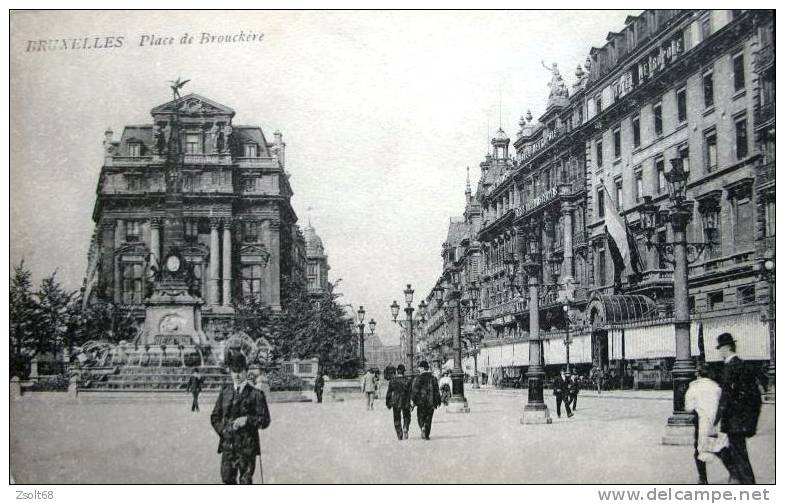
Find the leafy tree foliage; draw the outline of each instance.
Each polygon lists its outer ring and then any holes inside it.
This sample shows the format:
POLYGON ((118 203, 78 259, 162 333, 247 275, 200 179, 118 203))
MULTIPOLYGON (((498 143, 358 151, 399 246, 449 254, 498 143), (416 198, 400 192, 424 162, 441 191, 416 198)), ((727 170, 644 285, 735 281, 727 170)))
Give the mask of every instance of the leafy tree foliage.
POLYGON ((31 273, 22 263, 14 267, 10 282, 9 312, 10 316, 10 372, 12 376, 26 377, 30 359, 37 355, 48 353, 61 356, 64 362, 69 362, 73 347, 90 340, 107 340, 113 342, 133 339, 137 332, 136 323, 128 311, 107 303, 98 302, 85 305, 79 292, 65 290, 56 278, 56 272, 43 279, 37 290, 33 290, 31 273))
POLYGON ((282 311, 275 313, 253 297, 246 299, 235 305, 236 313, 235 328, 243 331, 254 339, 263 338, 272 346, 271 360, 318 358, 322 372, 332 376, 342 376, 355 375, 358 364, 355 345, 347 324, 347 316, 343 306, 336 302, 340 296, 335 290, 333 284, 322 296, 316 297, 310 296, 304 284, 285 277, 282 282, 282 311))
POLYGON ((26 363, 35 346, 38 330, 38 323, 36 299, 33 292, 31 274, 24 266, 23 260, 19 265, 14 267, 10 282, 9 311, 9 329, 10 339, 9 343, 10 365, 10 376, 22 376, 27 374, 25 371, 26 363))

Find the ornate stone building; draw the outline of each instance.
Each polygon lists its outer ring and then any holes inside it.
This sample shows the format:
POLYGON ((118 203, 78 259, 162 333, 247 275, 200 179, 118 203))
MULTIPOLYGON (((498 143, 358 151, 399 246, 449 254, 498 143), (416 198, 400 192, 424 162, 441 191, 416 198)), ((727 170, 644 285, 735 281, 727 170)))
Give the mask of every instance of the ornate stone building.
POLYGON ((201 299, 202 324, 208 337, 218 339, 229 332, 234 311, 233 304, 246 296, 255 296, 275 310, 281 309, 281 287, 284 276, 303 279, 305 274, 306 244, 290 201, 293 194, 285 167, 285 142, 277 130, 269 142, 261 127, 233 124, 234 110, 195 93, 152 108, 150 124, 125 126, 119 140, 114 139, 112 129, 107 130, 104 141, 104 163, 99 178, 93 214, 95 229, 89 250, 85 286, 86 300, 104 299, 129 310, 141 320, 144 316, 144 304, 162 259, 175 249, 192 267, 192 292, 201 299))
MULTIPOLYGON (((665 173, 673 158, 689 169, 686 196, 696 202, 686 240, 698 244, 712 243, 699 255, 690 257, 689 284, 691 355, 699 355, 699 334, 704 334, 706 360, 718 360, 713 343, 720 331, 730 330, 739 337, 739 352, 748 360, 768 361, 771 354, 765 313, 772 300, 773 275, 761 275, 763 262, 774 259, 775 211, 774 28, 772 11, 720 10, 648 10, 627 19, 622 30, 608 33, 605 45, 591 49, 585 63, 576 69, 574 83, 569 90, 556 64, 546 68, 551 72, 550 92, 544 112, 536 122, 529 112, 521 119, 513 156, 508 153, 509 140, 501 127, 492 142, 493 152, 486 157, 475 197, 483 212, 476 234, 483 253, 478 276, 482 289, 478 326, 485 338, 477 367, 498 382, 520 384, 529 362, 530 303, 537 302, 542 363, 550 374, 568 361, 584 374, 593 365, 611 370, 642 386, 667 383, 675 352, 673 308, 673 266, 654 247, 649 248, 639 221, 646 196, 662 210, 669 205, 665 173), (608 229, 610 213, 617 215, 641 259, 633 268, 633 251, 614 261, 608 229), (536 271, 540 298, 532 301, 526 287, 529 274, 536 271), (533 240, 541 252, 534 267, 522 267, 533 240)), ((425 324, 434 335, 444 332, 441 312, 429 309, 433 317, 425 324)), ((652 239, 660 244, 672 240, 670 226, 661 221, 652 239)))
POLYGON ((329 270, 328 258, 325 253, 323 244, 321 239, 316 233, 310 222, 304 231, 304 235, 306 247, 306 286, 309 293, 314 296, 319 296, 323 294, 328 290, 329 282, 329 278, 328 274, 329 270))

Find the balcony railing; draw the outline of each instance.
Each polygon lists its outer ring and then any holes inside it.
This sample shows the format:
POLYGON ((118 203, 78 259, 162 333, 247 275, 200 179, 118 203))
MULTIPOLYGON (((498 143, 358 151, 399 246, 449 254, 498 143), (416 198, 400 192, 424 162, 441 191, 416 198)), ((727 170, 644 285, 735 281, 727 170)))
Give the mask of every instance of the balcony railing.
POLYGON ((528 301, 525 299, 514 299, 492 307, 484 309, 481 312, 480 318, 485 319, 492 319, 508 315, 524 312, 528 309, 528 301))
POLYGON ((643 272, 638 282, 638 285, 645 284, 662 283, 664 282, 669 283, 673 282, 673 270, 656 269, 643 272))
POLYGON ((756 176, 756 183, 758 187, 762 186, 775 181, 775 165, 774 161, 769 163, 766 163, 759 166, 756 176))
POLYGON ((761 239, 756 242, 756 256, 759 258, 774 257, 775 253, 775 247, 776 241, 775 236, 769 236, 761 239))
POLYGON ((691 277, 703 274, 721 272, 744 265, 751 265, 755 254, 754 250, 750 250, 734 254, 704 261, 689 268, 689 274, 691 277))
POLYGON ((769 46, 764 46, 756 52, 754 62, 755 73, 760 73, 774 64, 775 58, 774 46, 768 45, 769 46))
POLYGON ((775 113, 775 102, 772 102, 756 107, 754 113, 754 122, 755 126, 759 126, 765 124, 774 119, 775 113))
POLYGON ((231 164, 231 156, 228 154, 204 154, 186 153, 184 156, 184 164, 194 164, 198 165, 207 164, 231 164))
POLYGON ((573 237, 573 246, 574 248, 586 246, 589 241, 589 233, 584 230, 574 232, 573 237))

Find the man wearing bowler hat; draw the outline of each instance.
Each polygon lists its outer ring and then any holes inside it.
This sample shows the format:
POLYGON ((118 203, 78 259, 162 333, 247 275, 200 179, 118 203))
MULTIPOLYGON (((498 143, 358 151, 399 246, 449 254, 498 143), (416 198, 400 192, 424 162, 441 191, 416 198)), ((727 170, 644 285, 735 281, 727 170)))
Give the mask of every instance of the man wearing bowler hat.
POLYGON ((266 429, 270 423, 270 416, 264 393, 247 382, 247 362, 245 357, 238 349, 231 349, 226 354, 225 363, 231 374, 232 382, 222 387, 211 415, 211 424, 220 437, 218 451, 221 455, 221 477, 224 484, 237 484, 239 475, 239 484, 251 484, 255 466, 255 457, 260 454, 260 443, 258 429, 266 429))
POLYGON ((736 342, 730 333, 723 333, 718 336, 717 347, 724 361, 723 371, 722 390, 715 424, 720 422, 720 431, 728 435, 728 446, 721 451, 720 456, 730 475, 729 483, 742 484, 755 484, 755 479, 747 451, 746 438, 755 435, 761 406, 760 392, 757 386, 755 373, 746 367, 744 362, 736 353, 736 342))
POLYGON ((421 430, 421 438, 428 441, 430 437, 431 426, 434 410, 441 405, 441 400, 439 392, 438 381, 434 375, 430 373, 428 362, 423 360, 419 363, 418 367, 419 375, 413 379, 411 387, 411 400, 417 408, 417 416, 418 424, 421 430))

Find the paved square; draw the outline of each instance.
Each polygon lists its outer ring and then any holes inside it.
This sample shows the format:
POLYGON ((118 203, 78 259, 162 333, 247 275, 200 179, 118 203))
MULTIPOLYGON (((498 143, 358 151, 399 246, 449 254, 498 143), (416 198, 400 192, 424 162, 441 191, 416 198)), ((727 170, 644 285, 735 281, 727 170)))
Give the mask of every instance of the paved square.
MULTIPOLYGON (((691 446, 661 446, 660 440, 671 405, 670 401, 631 397, 597 397, 591 392, 581 393, 575 418, 555 419, 552 425, 522 426, 519 422, 524 401, 524 395, 499 395, 485 391, 468 392, 471 413, 462 415, 436 411, 431 442, 420 441, 415 424, 410 441, 396 440, 390 412, 378 401, 376 410, 368 413, 360 400, 340 403, 295 403, 271 405, 272 425, 261 433, 265 483, 696 483, 691 446)), ((11 403, 11 473, 18 483, 220 483, 217 438, 208 421, 214 396, 203 396, 201 413, 191 414, 189 394, 176 401, 116 399, 75 404, 60 400, 46 401, 34 397, 11 403)), ((759 483, 774 483, 774 407, 765 404, 758 434, 749 441, 751 460, 759 483)), ((725 483, 728 475, 719 461, 708 468, 711 483, 725 483)), ((552 395, 546 399, 555 418, 555 405, 552 395)))

